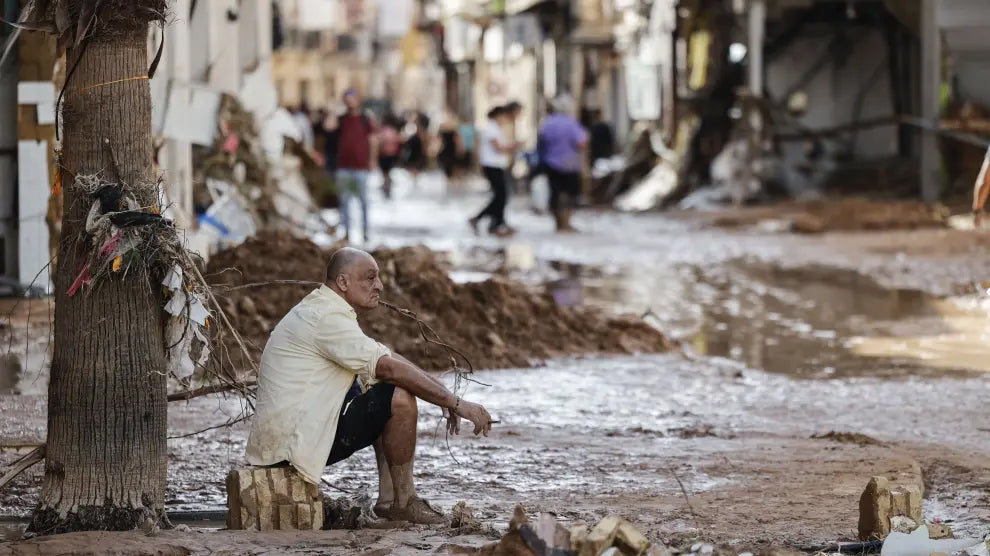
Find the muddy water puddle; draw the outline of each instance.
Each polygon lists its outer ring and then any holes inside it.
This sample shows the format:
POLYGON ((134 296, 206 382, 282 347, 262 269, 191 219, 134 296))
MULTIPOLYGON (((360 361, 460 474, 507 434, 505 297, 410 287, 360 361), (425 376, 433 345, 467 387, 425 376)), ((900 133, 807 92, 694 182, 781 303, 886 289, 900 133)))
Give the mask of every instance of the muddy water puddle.
POLYGON ((592 266, 553 261, 510 274, 544 289, 563 305, 591 304, 610 311, 638 313, 697 355, 729 358, 752 368, 804 378, 871 376, 963 375, 990 371, 990 361, 985 357, 990 336, 990 298, 984 295, 943 299, 918 290, 887 288, 857 271, 815 265, 788 269, 751 260, 737 260, 725 265, 706 267, 675 265, 664 267, 618 265, 592 266))

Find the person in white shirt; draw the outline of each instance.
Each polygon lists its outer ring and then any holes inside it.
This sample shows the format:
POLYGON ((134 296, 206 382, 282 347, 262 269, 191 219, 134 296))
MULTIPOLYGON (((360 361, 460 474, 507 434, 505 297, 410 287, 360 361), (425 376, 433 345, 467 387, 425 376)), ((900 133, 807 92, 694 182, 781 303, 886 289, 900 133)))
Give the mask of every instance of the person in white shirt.
POLYGON ((506 173, 510 160, 510 156, 520 145, 507 139, 504 130, 513 116, 513 110, 502 105, 492 109, 488 114, 488 120, 480 132, 479 148, 479 162, 492 190, 493 196, 488 205, 477 215, 469 220, 470 225, 477 235, 480 221, 484 218, 489 217, 489 233, 502 237, 512 235, 513 230, 507 226, 505 219, 505 210, 508 200, 508 188, 506 173))
POLYGON ((417 495, 413 481, 413 462, 416 444, 417 398, 444 408, 449 433, 458 434, 462 417, 474 424, 474 434, 488 434, 493 422, 485 407, 459 398, 435 378, 363 333, 356 315, 377 308, 383 288, 377 264, 371 254, 348 247, 334 252, 328 264, 325 284, 308 295, 281 320, 272 333, 263 353, 260 370, 257 406, 247 447, 247 462, 256 466, 291 465, 308 481, 318 485, 324 466, 333 464, 372 444, 376 450, 379 475, 379 497, 374 509, 378 517, 424 524, 442 523, 445 517, 417 495))

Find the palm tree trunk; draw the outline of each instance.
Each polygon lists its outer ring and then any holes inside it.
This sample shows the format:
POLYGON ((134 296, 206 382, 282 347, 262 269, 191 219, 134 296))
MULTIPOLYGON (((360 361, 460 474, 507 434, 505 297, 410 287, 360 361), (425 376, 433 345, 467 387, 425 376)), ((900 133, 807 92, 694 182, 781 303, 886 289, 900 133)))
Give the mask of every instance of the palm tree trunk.
POLYGON ((148 79, 139 78, 148 72, 147 28, 92 37, 87 46, 68 51, 68 67, 78 64, 67 88, 64 107, 63 168, 65 211, 56 280, 55 339, 49 393, 47 456, 42 494, 28 531, 43 534, 83 530, 129 530, 144 524, 166 524, 164 510, 167 458, 165 355, 159 278, 152 277, 144 264, 133 265, 127 273, 111 274, 71 297, 66 293, 95 247, 85 230, 85 219, 93 201, 86 193, 73 188, 73 175, 101 174, 109 183, 124 182, 141 206, 158 206, 152 159, 151 103, 148 79))

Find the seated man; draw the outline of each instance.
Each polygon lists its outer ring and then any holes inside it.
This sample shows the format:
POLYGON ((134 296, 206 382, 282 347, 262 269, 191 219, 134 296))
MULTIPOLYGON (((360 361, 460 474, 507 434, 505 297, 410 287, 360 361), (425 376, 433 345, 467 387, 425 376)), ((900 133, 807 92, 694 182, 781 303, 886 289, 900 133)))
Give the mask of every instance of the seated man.
POLYGON ((365 335, 357 322, 357 313, 377 308, 383 287, 376 261, 366 252, 346 247, 333 254, 328 264, 325 284, 308 295, 283 318, 272 333, 262 356, 256 411, 247 447, 247 460, 252 465, 266 466, 289 463, 307 480, 318 485, 324 467, 347 458, 359 450, 374 444, 379 472, 379 497, 374 510, 381 517, 424 524, 441 523, 445 517, 416 495, 412 469, 417 436, 417 398, 444 408, 449 432, 458 433, 460 417, 474 423, 474 434, 489 434, 493 420, 483 406, 460 399, 435 378, 365 335))

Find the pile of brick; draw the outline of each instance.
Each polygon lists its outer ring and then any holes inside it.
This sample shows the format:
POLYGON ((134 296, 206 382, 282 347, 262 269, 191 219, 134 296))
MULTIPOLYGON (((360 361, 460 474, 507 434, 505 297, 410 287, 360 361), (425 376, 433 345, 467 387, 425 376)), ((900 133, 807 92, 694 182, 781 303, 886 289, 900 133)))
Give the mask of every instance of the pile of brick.
POLYGON ((616 516, 608 516, 590 529, 582 525, 567 528, 561 525, 552 514, 542 514, 535 523, 531 522, 521 506, 517 506, 508 531, 498 542, 480 548, 450 547, 450 553, 483 556, 510 554, 521 556, 597 556, 603 554, 611 554, 615 556, 669 556, 670 552, 662 545, 652 543, 629 522, 616 516))
POLYGON ((228 509, 227 523, 228 529, 261 531, 284 530, 320 530, 323 526, 323 501, 318 486, 307 482, 290 467, 258 468, 236 469, 229 473, 227 479, 228 509))

